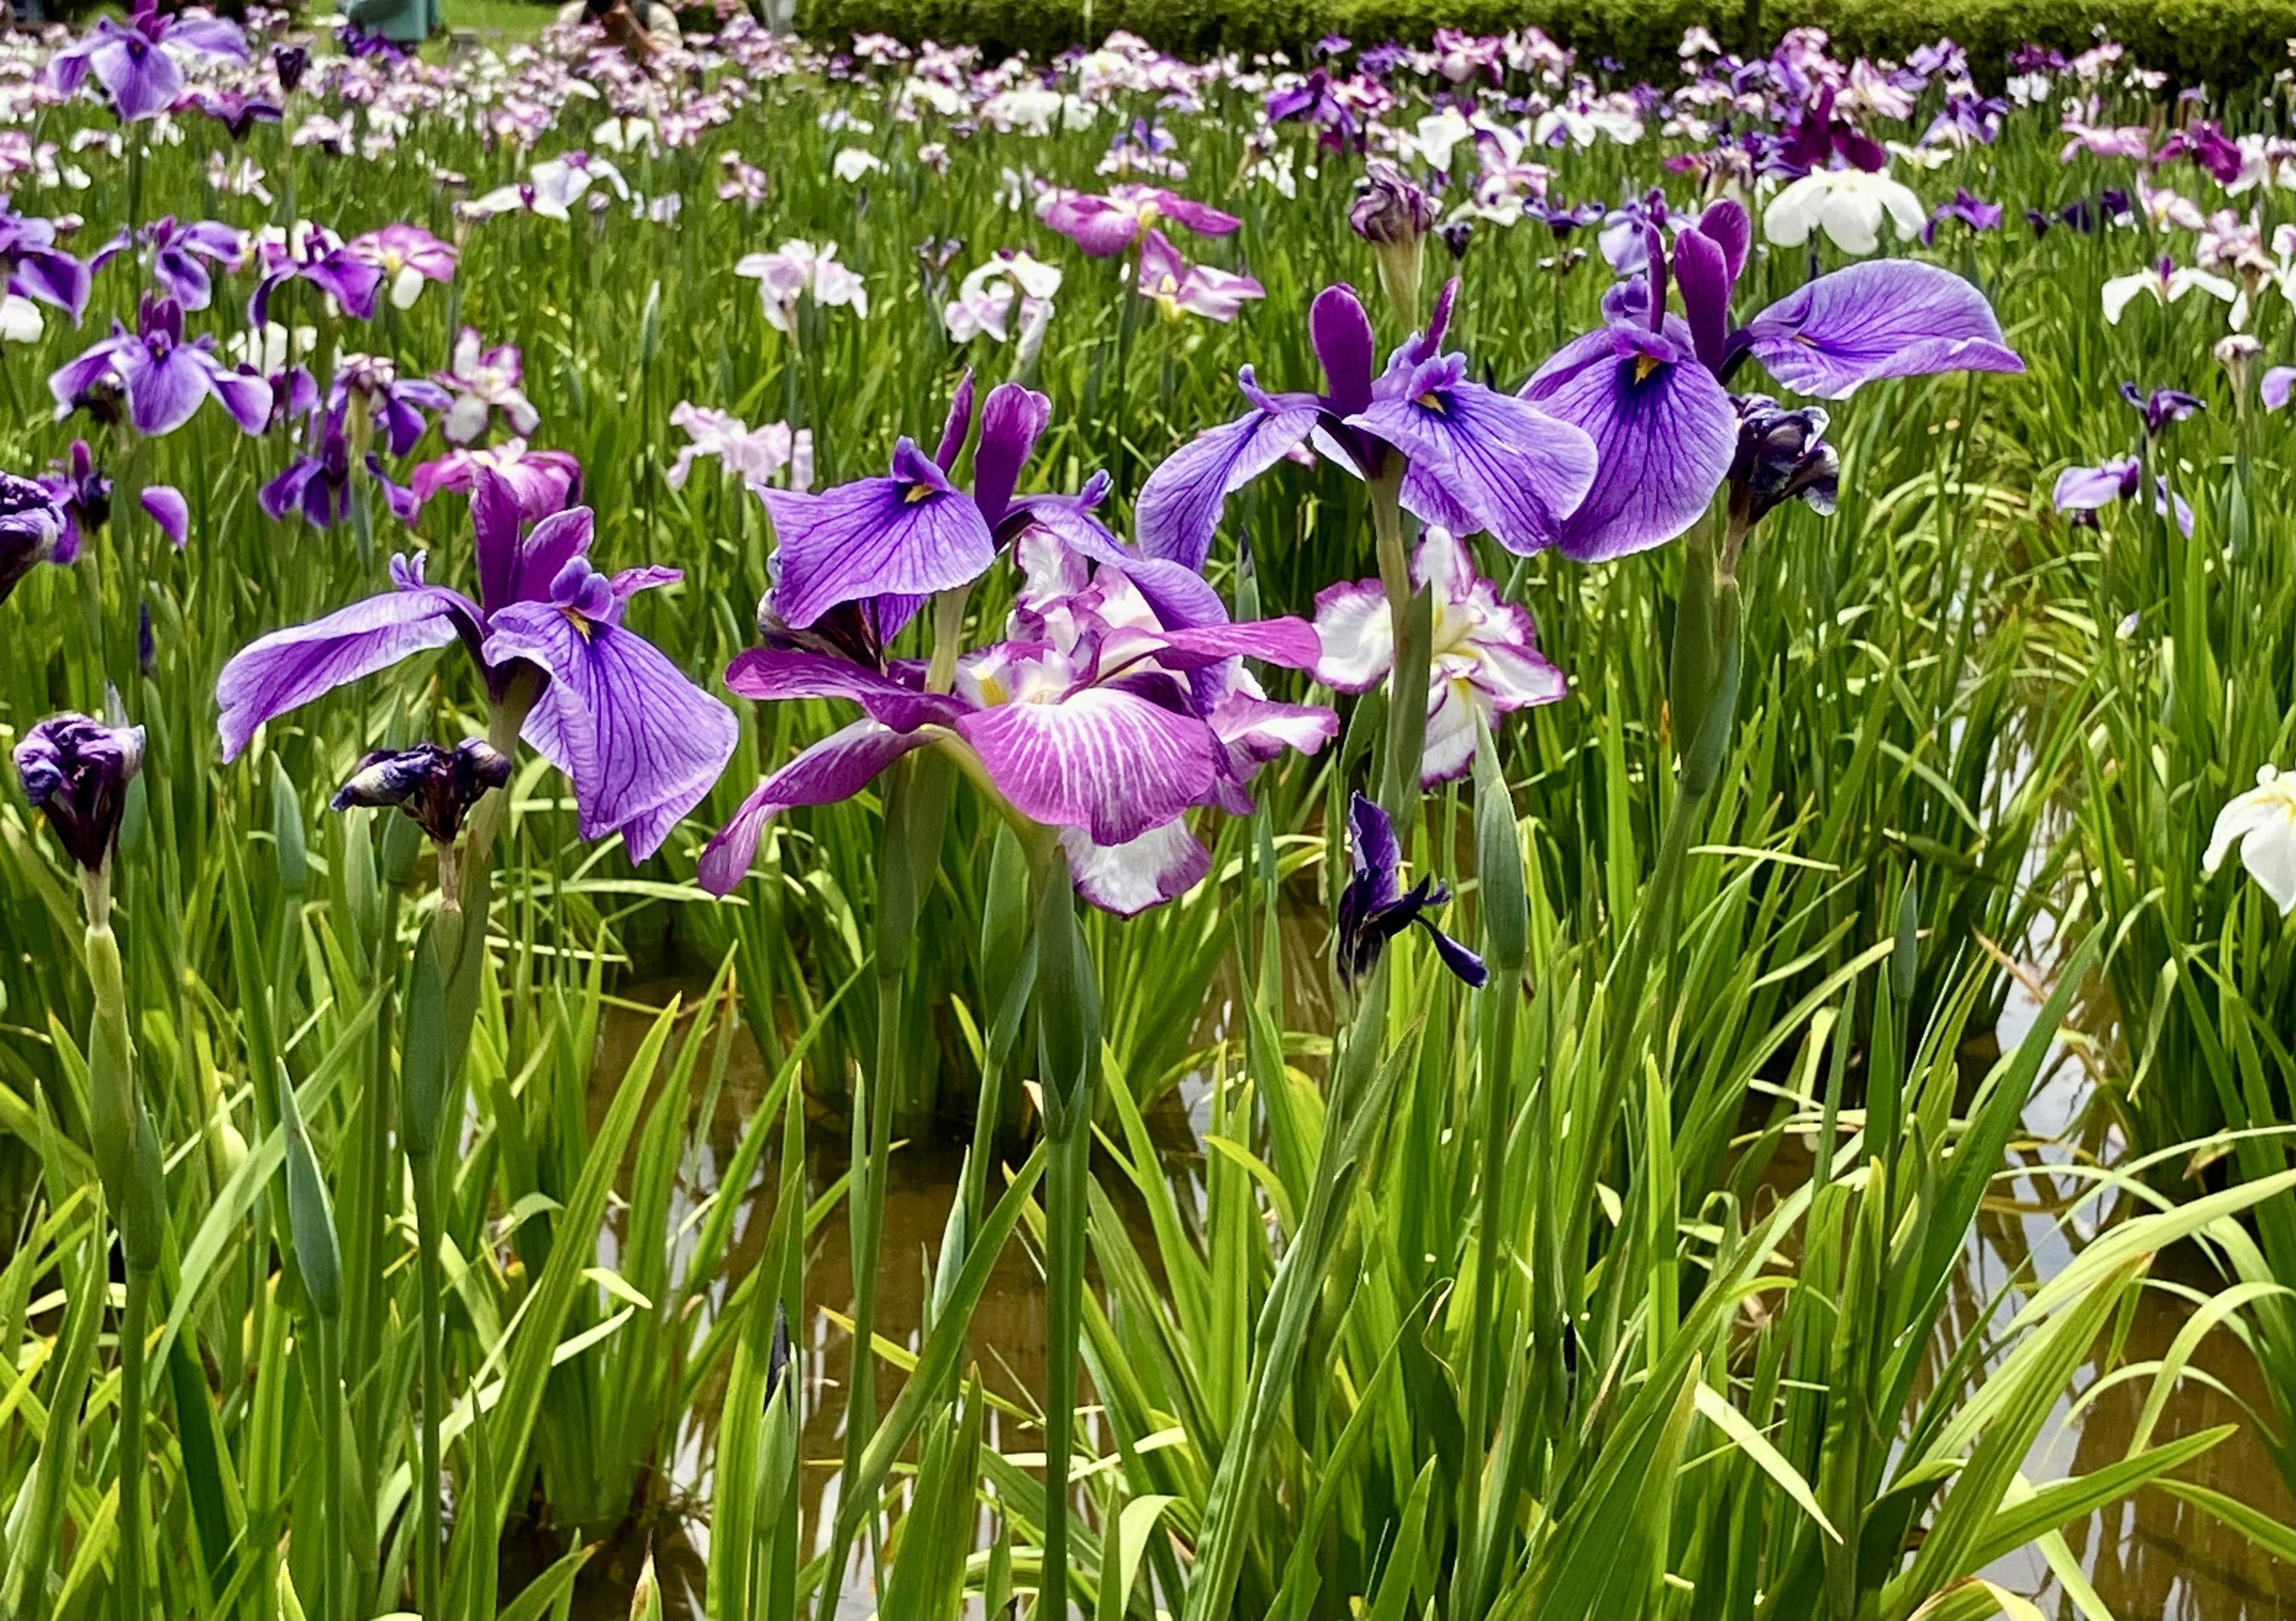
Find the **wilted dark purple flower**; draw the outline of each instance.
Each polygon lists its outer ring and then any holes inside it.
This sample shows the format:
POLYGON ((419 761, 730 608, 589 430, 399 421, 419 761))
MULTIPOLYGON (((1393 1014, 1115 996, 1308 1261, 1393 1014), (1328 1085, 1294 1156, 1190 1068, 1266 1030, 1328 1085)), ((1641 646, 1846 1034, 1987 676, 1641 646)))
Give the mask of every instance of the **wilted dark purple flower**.
POLYGON ((52 491, 44 482, 0 471, 0 602, 4 602, 20 580, 39 562, 70 561, 77 541, 67 542, 70 521, 52 491))
POLYGON ((212 395, 248 433, 262 432, 270 417, 274 396, 267 380, 226 367, 213 356, 214 339, 208 334, 185 341, 181 307, 171 297, 146 294, 141 301, 138 330, 133 332, 115 321, 113 332, 51 375, 49 382, 60 421, 92 400, 102 401, 106 385, 117 386, 125 395, 130 425, 147 438, 168 433, 190 419, 203 400, 212 395))
POLYGON ((2121 397, 2140 413, 2147 438, 2158 438, 2167 426, 2183 421, 2204 408, 2204 402, 2189 393, 2167 388, 2154 388, 2149 394, 2143 392, 2134 381, 2124 381, 2120 389, 2121 397))
POLYGON ((1470 217, 1451 221, 1436 227, 1435 233, 1443 243, 1455 263, 1463 259, 1472 242, 1474 221, 1470 217))
POLYGON ((1835 91, 1829 86, 1822 89, 1815 104, 1802 109, 1788 128, 1786 142, 1775 155, 1776 165, 1791 172, 1802 173, 1830 168, 1837 156, 1849 166, 1868 173, 1878 173, 1888 167, 1887 151, 1848 119, 1835 116, 1835 91))
POLYGON ((1553 544, 1595 477, 1595 448, 1585 433, 1534 406, 1467 379, 1465 356, 1440 349, 1457 288, 1454 281, 1440 294, 1428 327, 1395 349, 1384 373, 1374 378, 1375 348, 1370 321, 1351 287, 1326 288, 1310 308, 1310 336, 1324 372, 1327 392, 1272 394, 1260 389, 1251 367, 1242 368, 1238 384, 1254 410, 1180 446, 1145 480, 1136 506, 1136 528, 1144 553, 1201 569, 1226 499, 1312 437, 1316 447, 1365 479, 1376 478, 1402 460, 1401 506, 1461 536, 1488 531, 1511 551, 1525 554, 1553 544))
POLYGON ((1750 394, 1732 397, 1739 416, 1738 448, 1726 479, 1732 492, 1733 520, 1742 528, 1749 527, 1786 501, 1800 499, 1821 514, 1832 514, 1838 495, 1839 458, 1833 446, 1823 440, 1829 415, 1822 407, 1784 408, 1767 396, 1750 394))
POLYGON ((1357 236, 1376 246, 1415 249, 1435 223, 1437 209, 1434 201, 1395 165, 1381 158, 1368 160, 1365 175, 1356 181, 1348 217, 1349 226, 1357 236))
POLYGON ((298 87, 309 65, 310 54, 307 47, 292 45, 278 45, 272 48, 272 63, 283 94, 291 95, 298 87))
POLYGON ((1480 988, 1488 982, 1488 972, 1480 957, 1439 928, 1428 914, 1447 903, 1450 892, 1431 874, 1408 891, 1401 886, 1401 851, 1387 813, 1359 792, 1353 796, 1348 822, 1351 876, 1341 895, 1336 921, 1336 949, 1341 977, 1351 986, 1371 971, 1390 940, 1415 924, 1426 929, 1443 964, 1471 987, 1480 988))
POLYGON ((1599 561, 1664 543, 1685 531, 1705 510, 1739 456, 1740 413, 1723 386, 1750 356, 1791 389, 1838 399, 1878 379, 1959 370, 2022 372, 1981 292, 1940 267, 1907 260, 1870 260, 1817 278, 1734 329, 1729 303, 1751 245, 1751 222, 1742 206, 1728 199, 1712 206, 1673 243, 1672 268, 1682 287, 1684 316, 1667 315, 1669 253, 1656 228, 1647 233, 1644 259, 1653 273, 1620 284, 1604 302, 1610 326, 1571 341, 1538 370, 1524 396, 1588 433, 1603 450, 1595 487, 1565 524, 1560 546, 1574 561, 1599 561))
POLYGON ((405 749, 371 751, 331 800, 332 809, 398 806, 437 843, 450 846, 458 836, 465 815, 487 791, 507 785, 513 763, 483 739, 470 738, 449 749, 427 741, 405 749))
POLYGON ((638 592, 676 580, 678 570, 647 567, 604 577, 588 563, 594 515, 586 507, 554 513, 521 536, 520 496, 498 475, 478 468, 472 505, 480 585, 479 601, 424 579, 422 556, 392 558, 393 589, 313 622, 264 635, 233 658, 217 679, 218 731, 226 759, 235 758, 264 721, 415 653, 461 640, 477 662, 494 703, 517 702, 514 693, 534 693, 521 735, 573 781, 583 838, 619 831, 634 861, 649 857, 717 779, 736 742, 737 727, 727 707, 693 684, 654 647, 621 623, 627 601, 638 592))
POLYGON ((2172 133, 2153 155, 2152 162, 2156 168, 2183 155, 2189 158, 2222 184, 2230 185, 2240 178, 2244 164, 2240 146, 2226 137, 2218 122, 2196 119, 2184 128, 2172 133))
POLYGON ((364 442, 360 422, 370 422, 390 455, 402 458, 413 451, 428 428, 428 415, 447 411, 454 401, 446 389, 429 379, 400 379, 395 363, 386 357, 352 353, 340 357, 327 397, 328 412, 338 419, 350 418, 352 438, 364 442))
POLYGON ((122 121, 146 119, 173 106, 183 88, 183 73, 166 48, 170 46, 194 53, 249 59, 243 34, 236 24, 209 14, 165 14, 152 0, 137 0, 126 20, 100 17, 91 32, 49 60, 50 84, 65 96, 76 93, 91 71, 106 92, 122 121))
POLYGON ((31 725, 14 750, 14 761, 30 805, 42 812, 73 860, 88 873, 101 872, 108 864, 126 806, 127 787, 141 765, 145 735, 141 726, 111 728, 83 714, 65 712, 31 725))

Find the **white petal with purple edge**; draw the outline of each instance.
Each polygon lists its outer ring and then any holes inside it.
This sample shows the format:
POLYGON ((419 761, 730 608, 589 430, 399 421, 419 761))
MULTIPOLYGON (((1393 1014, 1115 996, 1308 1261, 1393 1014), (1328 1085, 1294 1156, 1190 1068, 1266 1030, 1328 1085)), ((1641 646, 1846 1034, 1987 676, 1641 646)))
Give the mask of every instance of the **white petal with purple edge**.
POLYGON ((1326 588, 1316 596, 1315 625, 1322 650, 1314 672, 1317 682, 1341 692, 1365 692, 1383 677, 1394 661, 1393 624, 1382 587, 1376 579, 1339 583, 1326 588))
POLYGON ((1462 677, 1439 681, 1431 693, 1421 768, 1422 787, 1427 788, 1464 776, 1472 763, 1477 734, 1476 718, 1481 704, 1472 683, 1462 677))
POLYGON ((1097 843, 1123 843, 1184 812, 1211 785, 1217 771, 1212 734, 1201 721, 1179 715, 1132 692, 1090 687, 1053 702, 1013 702, 967 715, 956 729, 976 749, 996 785, 1021 813, 1045 825, 1084 828, 1097 843))
POLYGON ((1078 894, 1095 905, 1119 916, 1130 916, 1177 897, 1200 881, 1210 871, 1210 855, 1191 832, 1184 818, 1174 820, 1121 844, 1096 844, 1080 829, 1066 828, 1059 835, 1078 894))

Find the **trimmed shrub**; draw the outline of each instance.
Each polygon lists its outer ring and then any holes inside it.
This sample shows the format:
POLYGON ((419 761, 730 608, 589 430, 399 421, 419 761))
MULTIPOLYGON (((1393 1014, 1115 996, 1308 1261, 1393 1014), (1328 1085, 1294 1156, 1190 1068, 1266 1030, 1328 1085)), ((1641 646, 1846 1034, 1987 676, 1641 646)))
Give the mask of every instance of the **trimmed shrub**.
POLYGON ((1608 56, 1628 75, 1669 84, 1677 73, 1676 48, 1687 27, 1702 23, 1728 46, 1763 51, 1789 26, 1824 26, 1841 53, 1899 58, 1946 35, 1965 46, 1980 76, 1998 80, 2008 52, 2030 40, 2071 53, 2088 47, 2100 26, 2145 66, 2166 71, 2179 84, 2243 85, 2288 65, 2296 18, 2287 0, 1801 0, 1791 10, 1701 0, 1257 0, 1242 6, 1217 0, 800 0, 800 31, 824 43, 840 43, 856 32, 882 32, 906 40, 977 44, 993 56, 1023 50, 1041 59, 1125 29, 1182 57, 1284 51, 1297 62, 1316 37, 1338 32, 1362 46, 1390 38, 1423 44, 1439 26, 1487 34, 1536 25, 1591 65, 1608 56))

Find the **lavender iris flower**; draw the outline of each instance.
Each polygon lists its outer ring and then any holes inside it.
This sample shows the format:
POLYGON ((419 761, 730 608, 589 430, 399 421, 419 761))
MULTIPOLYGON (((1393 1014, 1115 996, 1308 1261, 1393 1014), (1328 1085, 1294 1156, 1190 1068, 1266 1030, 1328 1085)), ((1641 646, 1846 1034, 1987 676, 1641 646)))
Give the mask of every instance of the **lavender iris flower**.
POLYGON ((125 812, 128 785, 141 767, 145 735, 142 726, 113 728, 81 713, 64 713, 31 725, 14 750, 14 762, 30 806, 42 812, 73 860, 89 873, 101 873, 109 863, 125 812))
POLYGON ((456 449, 415 467, 411 479, 411 495, 418 507, 442 492, 471 493, 481 471, 494 473, 512 487, 524 520, 534 523, 578 502, 581 492, 581 469, 570 452, 529 449, 523 438, 513 438, 493 446, 456 449))
POLYGON ((1316 68, 1299 85, 1267 93, 1264 112, 1270 124, 1299 119, 1316 125, 1319 149, 1334 152, 1362 149, 1366 137, 1365 127, 1339 94, 1336 83, 1325 69, 1316 68))
POLYGON ((927 595, 968 584, 987 570, 1000 548, 1032 523, 1095 524, 1087 515, 1104 495, 1108 480, 1100 474, 1077 496, 1014 497, 1018 479, 1051 414, 1047 397, 1014 383, 1000 384, 981 403, 972 491, 960 490, 948 476, 973 427, 973 387, 969 374, 955 394, 937 452, 929 457, 906 436, 898 440, 888 477, 865 479, 816 494, 759 486, 778 537, 773 604, 777 618, 791 630, 804 632, 842 604, 882 601, 879 637, 889 640, 927 595))
POLYGON ((1602 450, 1594 487, 1564 525, 1560 549, 1577 561, 1598 561, 1665 543, 1682 533, 1702 514, 1739 455, 1741 418, 1724 385, 1750 356, 1791 389, 1827 398, 1843 398, 1870 381, 1956 370, 2022 372, 1981 292, 1940 267, 1909 260, 1870 260, 1815 279, 1739 326, 1732 326, 1729 301, 1751 247, 1751 223, 1742 204, 1725 199, 1673 241, 1670 264, 1683 292, 1683 315, 1666 313, 1669 252, 1653 230, 1644 256, 1656 273, 1620 285, 1604 300, 1609 326, 1570 341, 1538 371, 1522 393, 1547 412, 1586 430, 1602 450))
POLYGON ((153 0, 138 0, 125 21, 101 17, 88 35, 57 53, 48 63, 51 86, 67 97, 76 93, 91 72, 110 97, 122 121, 146 119, 173 106, 183 89, 183 73, 169 50, 249 60, 244 37, 237 24, 209 14, 164 14, 153 0))
POLYGON ((2168 426, 2185 420, 2204 407, 2204 402, 2189 393, 2167 388, 2155 388, 2148 393, 2140 390, 2134 381, 2124 381, 2120 389, 2121 397, 2142 415, 2146 438, 2158 438, 2168 426))
POLYGON ((1462 536, 1487 531, 1511 551, 1526 554, 1554 543, 1595 479, 1595 446, 1586 433, 1540 407, 1468 380, 1465 356, 1440 348, 1457 289, 1456 280, 1445 287, 1427 329, 1399 346, 1376 379, 1372 324, 1352 289, 1341 283, 1324 290, 1310 308, 1310 335, 1324 373, 1327 392, 1270 394, 1259 389, 1251 367, 1242 368, 1238 384, 1254 410, 1180 446, 1145 479, 1136 507, 1136 524, 1144 553, 1201 569, 1226 498, 1311 438, 1317 449, 1357 476, 1376 479, 1403 464, 1399 499, 1406 511, 1462 536))
POLYGON ((1158 187, 1119 184, 1105 196, 1078 193, 1054 197, 1038 210, 1046 225, 1074 241, 1086 254, 1097 258, 1112 258, 1121 254, 1161 219, 1169 219, 1201 235, 1226 236, 1240 228, 1239 217, 1158 187))
POLYGON ((1976 233, 1999 229, 2005 212, 2000 205, 1988 202, 1964 187, 1957 189, 1954 200, 1939 205, 1923 229, 1922 239, 1925 246, 1933 245, 1939 227, 1948 220, 1957 220, 1976 233))
POLYGON ((115 321, 112 333, 53 373, 48 381, 60 420, 114 386, 125 394, 129 422, 137 433, 150 438, 168 433, 189 420, 205 399, 212 396, 249 434, 262 432, 270 417, 274 394, 267 380, 227 367, 214 356, 212 335, 184 340, 182 307, 171 297, 146 294, 140 302, 138 329, 133 332, 115 321))
POLYGON ((281 520, 299 508, 307 520, 317 528, 329 528, 347 520, 349 515, 351 456, 340 416, 331 413, 319 421, 316 453, 298 454, 283 471, 264 484, 258 492, 258 504, 273 520, 281 520))
MULTIPOLYGON (((2059 476, 2053 491, 2053 503, 2058 511, 2070 513, 2074 523, 2093 528, 2098 527, 2098 510, 2136 496, 2143 485, 2143 462, 2135 454, 2111 459, 2098 466, 2069 468, 2059 476)), ((2165 478, 2155 476, 2154 511, 2162 517, 2173 513, 2180 531, 2189 539, 2194 531, 2194 514, 2182 496, 2171 496, 2165 478)))
POLYGON ((1401 850, 1387 814, 1358 792, 1351 799, 1348 833, 1352 873, 1339 903, 1336 946, 1341 978, 1352 986, 1371 970, 1390 940, 1415 924, 1426 929, 1443 964, 1471 987, 1480 988, 1488 982, 1488 972, 1480 957, 1436 926, 1428 913, 1447 903, 1450 892, 1431 874, 1406 892, 1401 884, 1401 850))
POLYGON ((209 264, 227 268, 238 263, 243 250, 239 231, 215 220, 181 224, 171 215, 132 233, 125 230, 91 258, 90 270, 99 268, 131 247, 142 246, 151 276, 158 290, 191 313, 207 308, 212 298, 209 264))
POLYGON ((242 141, 256 122, 278 124, 283 116, 280 105, 265 98, 251 97, 236 89, 200 86, 191 93, 192 104, 224 127, 233 142, 242 141))
POLYGON ((53 219, 16 214, 0 197, 0 271, 5 272, 7 291, 43 301, 69 313, 77 326, 83 317, 91 290, 91 266, 56 245, 58 231, 53 219))
POLYGON ((266 239, 257 243, 257 255, 264 274, 250 299, 248 315, 250 324, 260 330, 268 319, 270 301, 279 288, 291 281, 303 281, 327 294, 351 315, 362 320, 373 318, 384 273, 381 266, 356 255, 328 228, 304 220, 288 230, 283 239, 266 239))
POLYGON ((1330 709, 1269 701, 1241 664, 1244 656, 1304 669, 1318 656, 1314 629, 1297 618, 1230 624, 1216 594, 1192 572, 1096 539, 1082 548, 1040 525, 1015 543, 1027 582, 1006 626, 1007 639, 960 658, 951 692, 927 692, 921 667, 898 664, 881 669, 829 652, 772 645, 743 653, 726 672, 733 690, 760 700, 831 697, 859 702, 865 716, 812 746, 764 781, 703 853, 698 878, 712 893, 727 894, 747 872, 766 823, 783 809, 849 798, 899 757, 927 744, 945 747, 1016 816, 1056 831, 1080 895, 1105 910, 1128 915, 1183 894, 1208 872, 1210 858, 1185 820, 1199 806, 1249 813, 1248 783, 1259 766, 1288 748, 1312 752, 1337 731, 1330 709))
MULTIPOLYGON (((1498 716, 1523 707, 1556 701, 1568 692, 1567 679, 1538 650, 1529 610, 1504 600, 1496 583, 1480 577, 1464 544, 1440 526, 1429 527, 1411 563, 1413 584, 1428 589, 1431 602, 1429 680, 1421 779, 1423 789, 1464 776, 1472 764, 1479 723, 1495 724, 1498 716)), ((1394 634, 1390 606, 1382 582, 1374 578, 1334 584, 1317 594, 1314 621, 1322 651, 1314 669, 1316 681, 1340 692, 1363 693, 1387 678, 1394 661, 1394 634)))
POLYGON ((678 570, 646 567, 603 576, 588 562, 594 516, 586 506, 552 514, 521 536, 520 497, 503 479, 480 468, 472 503, 480 590, 479 602, 423 578, 423 556, 392 558, 393 589, 310 623, 260 637, 229 661, 218 679, 219 733, 226 759, 237 757, 262 722, 416 653, 460 640, 476 660, 494 702, 512 704, 537 689, 521 735, 574 782, 582 838, 620 832, 634 861, 647 858, 717 780, 738 738, 734 716, 722 702, 695 686, 652 645, 621 624, 627 600, 638 591, 676 581, 678 570))
POLYGON ((77 550, 76 536, 68 540, 71 523, 54 494, 44 482, 0 471, 0 602, 4 602, 21 579, 41 562, 70 563, 77 550))

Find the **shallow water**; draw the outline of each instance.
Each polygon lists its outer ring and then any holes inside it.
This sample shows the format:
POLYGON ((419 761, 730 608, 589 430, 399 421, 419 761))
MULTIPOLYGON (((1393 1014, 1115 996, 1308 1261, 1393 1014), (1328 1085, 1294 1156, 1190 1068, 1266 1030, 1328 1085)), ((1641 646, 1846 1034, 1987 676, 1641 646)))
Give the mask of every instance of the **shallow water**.
MULTIPOLYGON (((2163 1492, 2148 1489, 2066 1528, 2066 1542, 2103 1601, 2121 1621, 2258 1621, 2296 1615, 2296 1567, 2273 1558, 2233 1530, 2163 1492)), ((2006 1283, 2018 1282, 1995 1322, 2012 1316, 2021 1296, 2062 1270, 2095 1231, 2101 1213, 2095 1201, 2059 1225, 2080 1186, 2051 1172, 2083 1150, 2109 1159, 2116 1144, 2077 1139, 2091 1081, 2072 1053, 2062 1051, 2026 1114, 2027 1140, 2012 1147, 2012 1163, 2025 1172, 1981 1210, 1946 1316, 1957 1339, 2006 1283)), ((576 1616, 626 1616, 637 1567, 650 1545, 671 1615, 700 1615, 714 1411, 709 1395, 683 1419, 661 1498, 594 1559, 578 1592, 576 1616)), ((805 1293, 811 1317, 794 1336, 803 1351, 802 1546, 820 1553, 836 1508, 844 1385, 850 1372, 852 1340, 826 1314, 851 1311, 850 1262, 845 1221, 832 1212, 807 1256, 805 1293)), ((2192 1366, 2222 1386, 2186 1376, 2170 1396, 2152 1440, 2156 1444, 2226 1421, 2239 1431, 2180 1471, 2180 1478, 2227 1493, 2285 1524, 2296 1514, 2284 1483, 2242 1404, 2264 1412, 2267 1396, 2258 1365, 2222 1326, 2202 1341, 2192 1366)), ((908 1143, 892 1154, 877 1296, 878 1333, 917 1349, 922 1303, 955 1189, 962 1150, 946 1143, 908 1143)), ((967 1351, 989 1390, 1030 1410, 1044 1373, 1046 1322, 1035 1257, 1016 1243, 1001 1258, 971 1324, 967 1351)), ((2151 1386, 2148 1379, 2122 1381, 2072 1415, 2078 1395, 2062 1398, 2024 1467, 2036 1486, 2124 1457, 2151 1386)), ((753 1044, 739 1042, 718 1115, 702 1137, 686 1197, 704 1197, 769 1078, 753 1044)), ((2188 1304, 2164 1288, 2148 1288, 2129 1322, 2119 1364, 2161 1357, 2187 1317, 2188 1304)), ((2066 1621, 2077 1612, 2038 1551, 2000 1560, 1984 1574, 2066 1621)), ((1175 1178, 1192 1182, 1201 1156, 1188 1089, 1163 1101, 1156 1124, 1175 1141, 1168 1163, 1175 1178)), ((603 1032, 597 1085, 610 1085, 646 1028, 641 1013, 615 1010, 603 1032)), ((826 1118, 808 1123, 816 1190, 843 1171, 844 1125, 826 1118)), ((771 1221, 771 1163, 754 1178, 741 1232, 754 1247, 771 1221)), ((873 1612, 865 1551, 857 1551, 837 1615, 858 1621, 873 1612)), ((991 1409, 985 1441, 1013 1452, 1036 1452, 1039 1438, 991 1409)), ((2153 1277, 2215 1288, 2181 1251, 2156 1262, 2153 1277)), ((2030 999, 2016 995, 2004 1014, 2000 1040, 2016 1041, 2036 1012, 2030 999)), ((702 987, 668 983, 631 988, 630 1000, 645 1003, 702 987)), ((1808 1146, 1789 1142, 1770 1175, 1792 1180, 1808 1146)), ((898 1394, 898 1376, 880 1364, 877 1395, 881 1413, 898 1394)), ((732 1264, 745 1266, 751 1255, 737 1242, 732 1264)), ((2079 1379, 2083 1391, 2099 1376, 2094 1364, 2079 1379)))

